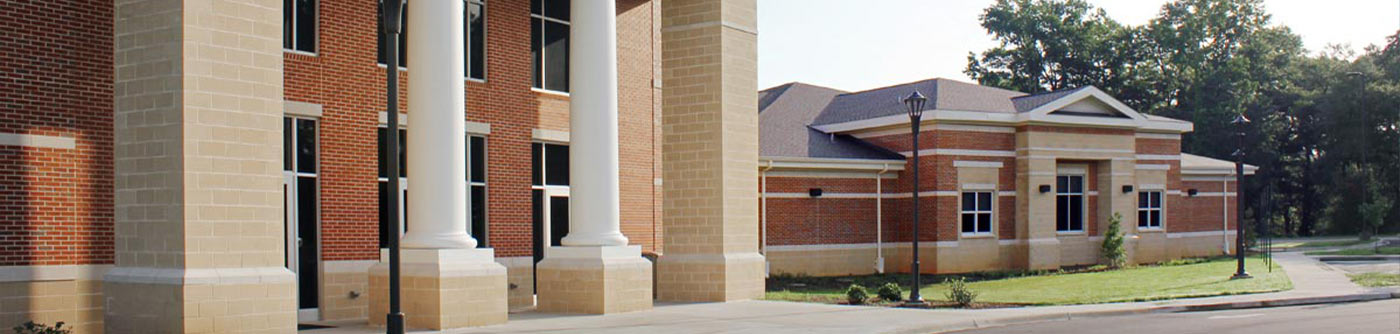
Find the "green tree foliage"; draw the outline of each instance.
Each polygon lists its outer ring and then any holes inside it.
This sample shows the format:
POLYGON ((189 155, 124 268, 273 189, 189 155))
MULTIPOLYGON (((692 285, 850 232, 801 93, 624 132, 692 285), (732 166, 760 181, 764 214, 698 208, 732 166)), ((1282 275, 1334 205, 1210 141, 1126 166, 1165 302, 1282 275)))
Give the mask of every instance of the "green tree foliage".
MULTIPOLYGON (((1244 131, 1246 162, 1262 168, 1243 185, 1247 214, 1281 235, 1361 232, 1362 192, 1375 183, 1384 198, 1400 198, 1400 107, 1400 58, 1400 35, 1391 36, 1383 46, 1367 47, 1361 55, 1337 45, 1311 54, 1302 46, 1301 38, 1285 27, 1272 24, 1261 0, 1174 0, 1163 5, 1157 16, 1142 26, 1124 26, 1083 0, 998 0, 981 14, 982 25, 999 45, 969 57, 966 73, 981 84, 1029 92, 1037 92, 1095 85, 1141 112, 1192 121, 1196 129, 1183 137, 1183 151, 1230 161, 1238 131, 1229 122, 1241 112, 1254 122, 1244 131), (1359 179, 1345 171, 1352 165, 1365 165, 1377 175, 1374 181, 1359 179)), ((1400 205, 1389 205, 1381 231, 1400 231, 1400 205)))

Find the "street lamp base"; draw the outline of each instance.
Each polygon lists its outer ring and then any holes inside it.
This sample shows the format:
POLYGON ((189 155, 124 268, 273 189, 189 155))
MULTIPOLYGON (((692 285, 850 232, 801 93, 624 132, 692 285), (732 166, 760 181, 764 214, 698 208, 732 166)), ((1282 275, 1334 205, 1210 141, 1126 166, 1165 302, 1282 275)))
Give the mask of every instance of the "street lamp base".
POLYGON ((401 313, 391 313, 387 315, 386 328, 386 334, 405 334, 405 329, 404 314, 400 312, 401 313))
POLYGON ((1230 279, 1232 280, 1245 279, 1249 279, 1253 278, 1251 275, 1245 272, 1240 272, 1242 273, 1237 273, 1233 275, 1230 279))
POLYGON ((906 308, 927 308, 929 305, 929 303, 921 298, 915 299, 906 300, 899 306, 906 308))

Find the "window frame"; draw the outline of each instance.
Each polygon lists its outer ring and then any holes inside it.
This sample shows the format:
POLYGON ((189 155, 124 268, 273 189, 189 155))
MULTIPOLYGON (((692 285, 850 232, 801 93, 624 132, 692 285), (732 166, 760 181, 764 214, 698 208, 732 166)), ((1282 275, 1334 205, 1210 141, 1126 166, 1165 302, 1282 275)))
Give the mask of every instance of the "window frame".
MULTIPOLYGON (((570 65, 568 61, 565 62, 565 74, 566 86, 565 90, 558 90, 545 87, 548 80, 546 76, 544 56, 546 51, 544 34, 546 36, 545 28, 548 22, 558 23, 567 26, 570 33, 565 35, 565 39, 566 43, 571 43, 572 21, 571 15, 568 20, 562 20, 554 17, 546 16, 542 9, 538 14, 534 12, 534 4, 532 0, 530 14, 532 34, 531 43, 532 48, 538 47, 540 51, 540 56, 537 60, 541 63, 538 70, 533 62, 531 65, 532 74, 531 77, 532 83, 531 90, 536 92, 562 95, 569 96, 572 87, 567 87, 567 81, 571 71, 570 65), (536 37, 532 35, 537 24, 541 35, 542 36, 538 36, 539 41, 539 45, 534 45, 536 37), (541 75, 541 78, 538 86, 533 82, 535 74, 541 75), (532 73, 539 70, 541 73, 532 73), (534 20, 540 19, 538 23, 534 20)), ((546 1, 560 1, 558 0, 535 0, 541 2, 541 7, 548 7, 542 3, 546 1)), ((570 57, 570 50, 566 46, 565 51, 565 57, 570 57)), ((569 3, 572 9, 573 4, 569 3)))
POLYGON ((489 49, 488 37, 490 29, 488 28, 489 22, 488 7, 485 0, 464 0, 464 44, 465 48, 464 52, 465 58, 464 74, 465 80, 481 83, 485 83, 489 73, 489 58, 487 50, 489 49), (478 4, 481 6, 482 36, 482 46, 480 51, 482 59, 481 78, 475 78, 471 76, 472 71, 471 64, 473 57, 473 48, 471 47, 470 12, 470 7, 474 4, 478 4))
MULTIPOLYGON (((471 221, 473 212, 472 197, 472 190, 478 187, 482 188, 482 193, 489 199, 489 193, 490 189, 489 184, 489 150, 490 146, 487 136, 488 135, 468 132, 465 136, 466 139, 467 153, 466 157, 467 169, 466 181, 467 185, 467 216, 469 223, 476 223, 471 221), (473 157, 472 152, 472 140, 476 138, 481 138, 481 157, 484 168, 483 168, 480 182, 472 181, 472 167, 473 157)), ((480 235, 472 235, 478 242, 478 248, 489 248, 490 234, 490 219, 489 200, 484 200, 483 199, 482 216, 483 233, 480 235)))
POLYGON ((959 203, 958 220, 960 235, 966 237, 988 237, 996 235, 996 224, 997 218, 996 207, 998 196, 997 192, 993 190, 975 189, 968 189, 958 192, 959 203), (973 231, 969 232, 963 229, 963 217, 968 214, 973 215, 974 222, 973 227, 973 231), (965 196, 971 193, 974 201, 973 208, 971 211, 966 210, 964 205, 966 205, 965 196), (982 194, 988 195, 989 202, 985 210, 980 209, 980 201, 978 200, 982 194), (987 214, 987 221, 982 222, 980 218, 982 214, 987 214), (986 232, 980 232, 979 229, 984 223, 986 226, 986 232))
POLYGON ((1139 198, 1137 207, 1138 221, 1136 225, 1139 230, 1152 231, 1165 230, 1165 217, 1166 192, 1159 189, 1154 189, 1150 190, 1138 191, 1139 198), (1149 220, 1145 226, 1142 218, 1142 213, 1147 213, 1149 220), (1151 224, 1152 213, 1156 213, 1156 226, 1151 224), (1156 194, 1157 202, 1155 208, 1152 204, 1152 194, 1156 194), (1145 208, 1143 205, 1142 196, 1149 196, 1145 208))
MULTIPOLYGON (((297 32, 297 15, 295 14, 298 0, 290 0, 293 8, 293 13, 289 14, 284 12, 283 15, 291 15, 293 21, 289 36, 283 35, 284 43, 283 52, 311 56, 318 56, 320 38, 319 37, 319 18, 321 14, 320 6, 321 0, 314 0, 313 8, 311 34, 313 39, 310 51, 302 50, 297 49, 297 44, 296 40, 297 32), (292 37, 292 48, 287 48, 285 44, 288 37, 292 37)), ((289 30, 285 27, 284 27, 284 32, 289 30)))
POLYGON ((1083 234, 1087 233, 1087 206, 1088 204, 1087 173, 1083 172, 1062 172, 1056 174, 1056 187, 1055 192, 1057 204, 1056 222, 1056 234, 1069 235, 1083 234), (1058 207, 1058 202, 1061 197, 1078 197, 1080 200, 1080 205, 1076 208, 1079 212, 1078 229, 1074 228, 1076 223, 1072 218, 1072 211, 1068 212, 1059 212, 1058 207), (1070 181, 1067 182, 1065 189, 1061 189, 1058 185, 1060 177, 1068 177, 1070 181), (1066 225, 1067 229, 1059 229, 1058 219, 1063 217, 1067 221, 1066 225), (1073 184, 1069 183, 1078 178, 1080 191, 1076 192, 1073 191, 1073 184))

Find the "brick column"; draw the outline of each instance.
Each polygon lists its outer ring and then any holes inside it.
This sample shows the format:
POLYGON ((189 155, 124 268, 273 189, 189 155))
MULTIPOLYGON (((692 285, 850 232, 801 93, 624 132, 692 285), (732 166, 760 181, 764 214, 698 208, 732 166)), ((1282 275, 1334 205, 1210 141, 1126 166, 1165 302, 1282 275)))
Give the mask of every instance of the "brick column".
POLYGON ((678 301, 726 301, 761 298, 764 291, 764 259, 758 252, 758 126, 756 68, 756 0, 669 0, 662 3, 663 131, 663 218, 666 234, 664 251, 658 262, 657 290, 659 299, 678 301))
POLYGON ((296 330, 294 275, 284 267, 283 203, 281 179, 282 97, 281 3, 274 0, 116 0, 115 5, 115 201, 116 267, 104 277, 106 333, 288 333, 296 330))

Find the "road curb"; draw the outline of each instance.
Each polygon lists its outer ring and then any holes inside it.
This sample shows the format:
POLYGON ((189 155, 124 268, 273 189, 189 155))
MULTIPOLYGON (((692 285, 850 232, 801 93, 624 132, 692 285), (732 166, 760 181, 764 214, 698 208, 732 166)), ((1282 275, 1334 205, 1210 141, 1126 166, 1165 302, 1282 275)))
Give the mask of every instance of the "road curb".
POLYGON ((970 325, 964 324, 922 329, 934 333, 941 333, 966 330, 1029 324, 1055 321, 1148 314, 1193 312, 1283 307, 1294 306, 1371 301, 1389 299, 1400 299, 1400 290, 1385 292, 1373 292, 1343 295, 1308 297, 1286 298, 1267 300, 1184 305, 1170 305, 1129 309, 1096 311, 1068 312, 987 319, 973 319, 970 325))

